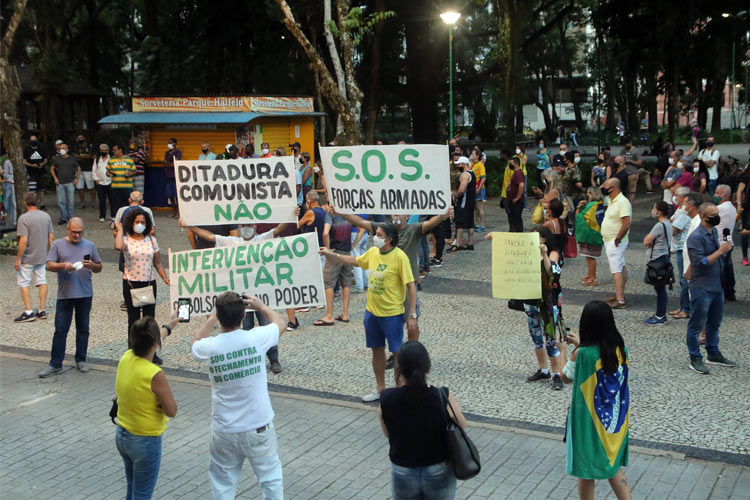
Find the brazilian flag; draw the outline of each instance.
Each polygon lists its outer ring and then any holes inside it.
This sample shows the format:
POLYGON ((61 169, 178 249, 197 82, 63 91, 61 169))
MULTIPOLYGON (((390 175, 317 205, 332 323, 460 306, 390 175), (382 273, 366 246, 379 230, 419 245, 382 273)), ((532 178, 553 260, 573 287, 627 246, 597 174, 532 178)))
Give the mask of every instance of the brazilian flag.
POLYGON ((566 435, 567 457, 566 462, 568 474, 582 479, 609 479, 615 475, 621 466, 628 466, 629 408, 628 365, 622 358, 622 353, 618 350, 619 367, 615 374, 604 373, 598 346, 583 346, 578 349, 573 387, 574 391, 567 424, 566 435))

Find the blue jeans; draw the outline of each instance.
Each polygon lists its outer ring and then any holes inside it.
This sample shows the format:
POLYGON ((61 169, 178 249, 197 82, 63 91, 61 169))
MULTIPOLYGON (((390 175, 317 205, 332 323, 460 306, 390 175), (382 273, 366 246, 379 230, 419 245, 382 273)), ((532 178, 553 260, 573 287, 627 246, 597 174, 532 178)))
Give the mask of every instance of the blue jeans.
POLYGON ((430 266, 429 249, 429 245, 427 239, 424 234, 420 239, 418 253, 418 265, 421 270, 429 270, 430 266))
POLYGON ((155 488, 159 472, 162 448, 162 435, 156 436, 142 436, 133 434, 118 425, 116 432, 116 446, 124 462, 127 487, 126 500, 147 500, 151 499, 155 488))
MULTIPOLYGON (((256 311, 246 311, 242 324, 242 329, 247 330, 253 329, 255 325, 255 317, 257 317, 258 326, 264 326, 270 324, 263 315, 256 311)), ((267 355, 269 362, 278 361, 279 356, 278 351, 278 345, 272 347, 267 351, 267 355)))
POLYGON ((69 183, 65 184, 61 184, 57 185, 56 190, 60 212, 60 219, 66 221, 70 220, 74 215, 74 201, 75 187, 73 183, 69 183))
MULTIPOLYGON (((355 284, 355 288, 359 290, 367 289, 369 284, 369 276, 368 271, 356 266, 353 270, 355 284)), ((365 233, 357 246, 351 249, 350 255, 354 257, 358 257, 362 255, 367 251, 368 237, 368 233, 365 233)), ((358 233, 352 232, 351 236, 352 244, 358 233)))
MULTIPOLYGON (((656 292, 657 297, 656 308, 656 316, 660 318, 664 318, 666 316, 668 300, 666 285, 653 285, 656 292)), ((653 260, 655 261, 668 262, 670 261, 669 255, 665 255, 653 260)))
POLYGON ((675 251, 678 267, 680 286, 680 311, 690 314, 690 306, 689 285, 687 280, 684 275, 684 269, 683 250, 680 250, 676 252, 675 251))
POLYGON ((693 289, 690 293, 691 303, 691 315, 688 323, 686 341, 691 359, 702 359, 699 341, 701 331, 705 328, 706 333, 705 346, 709 356, 720 354, 718 347, 719 339, 719 329, 723 316, 724 292, 711 292, 693 289))
POLYGON ((75 362, 86 362, 89 333, 89 322, 92 303, 92 297, 72 299, 57 299, 54 324, 55 328, 52 345, 50 365, 56 368, 61 368, 65 355, 67 337, 75 310, 76 340, 75 362))
POLYGON ((450 466, 446 461, 438 464, 420 467, 404 467, 392 463, 392 492, 393 500, 451 500, 455 498, 456 484, 456 478, 450 466))
POLYGON ((717 186, 718 182, 718 179, 714 179, 712 180, 708 180, 707 187, 708 187, 708 191, 710 195, 713 195, 717 186))
POLYGON ((3 204, 6 215, 6 220, 15 227, 17 222, 16 215, 16 202, 15 197, 14 184, 9 182, 3 182, 2 186, 3 204))

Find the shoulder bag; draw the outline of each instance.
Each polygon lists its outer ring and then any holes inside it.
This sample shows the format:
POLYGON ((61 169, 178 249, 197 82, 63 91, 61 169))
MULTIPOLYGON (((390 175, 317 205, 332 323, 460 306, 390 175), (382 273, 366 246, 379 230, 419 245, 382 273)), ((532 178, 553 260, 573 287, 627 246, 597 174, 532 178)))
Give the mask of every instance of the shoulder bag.
POLYGON ((474 477, 480 472, 481 468, 480 460, 477 448, 465 432, 450 416, 447 411, 446 406, 449 406, 455 415, 455 412, 443 388, 438 388, 441 401, 441 407, 446 426, 446 431, 451 465, 457 479, 465 480, 474 477))
MULTIPOLYGON (((644 278, 644 283, 656 286, 663 286, 668 285, 670 290, 672 290, 674 281, 675 281, 673 267, 671 261, 666 262, 658 260, 651 260, 653 253, 653 245, 652 245, 650 257, 644 278)), ((664 231, 664 237, 666 242, 669 242, 667 235, 666 225, 662 222, 661 224, 664 231)))
POLYGON ((113 424, 118 425, 118 424, 115 419, 116 419, 118 411, 118 405, 117 396, 115 396, 112 400, 112 405, 109 414, 113 424))

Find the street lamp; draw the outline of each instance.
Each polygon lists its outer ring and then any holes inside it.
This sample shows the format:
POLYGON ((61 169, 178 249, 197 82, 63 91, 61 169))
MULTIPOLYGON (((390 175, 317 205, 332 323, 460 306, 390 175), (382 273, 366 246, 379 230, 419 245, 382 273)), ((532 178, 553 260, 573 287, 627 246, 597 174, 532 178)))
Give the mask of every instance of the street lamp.
POLYGON ((448 25, 449 35, 449 140, 453 138, 453 80, 452 43, 452 34, 453 26, 460 18, 461 14, 457 12, 450 11, 440 14, 441 19, 448 25))

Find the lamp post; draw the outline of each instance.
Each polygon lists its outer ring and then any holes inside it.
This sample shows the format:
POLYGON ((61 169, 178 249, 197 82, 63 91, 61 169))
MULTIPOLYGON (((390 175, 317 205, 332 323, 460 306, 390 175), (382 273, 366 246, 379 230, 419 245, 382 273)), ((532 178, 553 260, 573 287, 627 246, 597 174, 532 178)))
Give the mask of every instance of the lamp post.
POLYGON ((453 37, 452 36, 453 25, 457 22, 461 15, 461 13, 450 11, 440 14, 441 19, 448 25, 449 37, 449 140, 453 138, 453 77, 452 42, 453 37))

